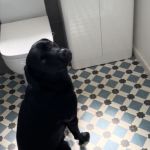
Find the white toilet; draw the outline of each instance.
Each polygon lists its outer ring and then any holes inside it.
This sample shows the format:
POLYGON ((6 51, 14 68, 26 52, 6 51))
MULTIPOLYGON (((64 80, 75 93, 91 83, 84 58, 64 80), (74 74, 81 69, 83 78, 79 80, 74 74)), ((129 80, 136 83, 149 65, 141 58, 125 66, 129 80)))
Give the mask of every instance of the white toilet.
POLYGON ((3 24, 1 25, 0 42, 0 50, 2 57, 4 60, 7 66, 14 72, 20 74, 24 74, 24 69, 26 57, 30 49, 33 44, 34 43, 42 38, 46 38, 51 40, 52 42, 53 40, 53 38, 50 26, 49 21, 47 16, 41 16, 43 17, 38 17, 25 20, 23 20, 15 22, 3 24))

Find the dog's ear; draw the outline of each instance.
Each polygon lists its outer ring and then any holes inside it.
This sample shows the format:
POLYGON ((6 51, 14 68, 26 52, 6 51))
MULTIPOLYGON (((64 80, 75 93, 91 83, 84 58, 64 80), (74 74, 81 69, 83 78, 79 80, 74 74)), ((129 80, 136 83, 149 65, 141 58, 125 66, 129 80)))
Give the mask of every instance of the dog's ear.
POLYGON ((67 66, 71 61, 72 59, 72 54, 70 50, 62 48, 60 51, 59 56, 59 57, 62 61, 66 63, 67 66))

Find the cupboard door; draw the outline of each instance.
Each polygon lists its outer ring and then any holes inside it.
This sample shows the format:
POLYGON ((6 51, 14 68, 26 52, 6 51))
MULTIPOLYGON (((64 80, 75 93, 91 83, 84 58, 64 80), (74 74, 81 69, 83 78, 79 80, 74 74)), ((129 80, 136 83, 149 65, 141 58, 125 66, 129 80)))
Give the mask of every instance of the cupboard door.
POLYGON ((100 7, 101 21, 102 41, 103 53, 107 60, 112 59, 114 61, 118 59, 122 59, 130 57, 132 53, 132 48, 133 20, 133 16, 134 0, 100 0, 100 7))
POLYGON ((72 63, 74 68, 81 68, 94 65, 99 64, 99 60, 102 55, 101 41, 100 20, 100 1, 98 0, 60 0, 60 5, 61 5, 64 22, 69 47, 71 50, 73 54, 73 61, 72 63))

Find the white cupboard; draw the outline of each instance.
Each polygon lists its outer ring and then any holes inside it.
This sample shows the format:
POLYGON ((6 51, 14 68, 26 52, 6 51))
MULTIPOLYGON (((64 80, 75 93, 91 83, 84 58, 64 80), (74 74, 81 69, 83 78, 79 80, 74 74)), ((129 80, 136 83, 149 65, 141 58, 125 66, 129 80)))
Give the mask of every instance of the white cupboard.
POLYGON ((133 26, 134 0, 60 0, 60 4, 62 12, 66 33, 69 47, 73 54, 72 65, 74 69, 78 69, 87 67, 119 60, 131 57, 132 53, 132 48, 133 26))

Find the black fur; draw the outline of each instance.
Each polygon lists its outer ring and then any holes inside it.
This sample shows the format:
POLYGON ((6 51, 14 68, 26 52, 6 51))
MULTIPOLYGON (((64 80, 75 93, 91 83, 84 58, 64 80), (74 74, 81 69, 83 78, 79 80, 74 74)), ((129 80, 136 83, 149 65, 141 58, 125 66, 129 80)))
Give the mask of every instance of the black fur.
POLYGON ((18 150, 70 150, 70 148, 66 142, 64 142, 64 131, 67 126, 73 134, 76 140, 77 138, 80 144, 84 144, 84 143, 89 141, 89 133, 80 133, 78 128, 77 109, 77 99, 73 87, 72 83, 67 71, 67 66, 70 62, 72 57, 70 51, 66 49, 60 49, 57 45, 50 41, 46 39, 42 39, 33 45, 28 55, 26 60, 25 73, 28 84, 26 91, 24 100, 22 103, 19 114, 17 130, 17 138, 18 150))

